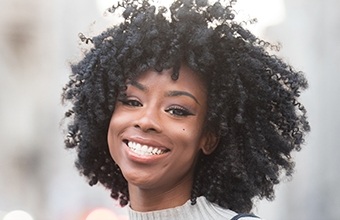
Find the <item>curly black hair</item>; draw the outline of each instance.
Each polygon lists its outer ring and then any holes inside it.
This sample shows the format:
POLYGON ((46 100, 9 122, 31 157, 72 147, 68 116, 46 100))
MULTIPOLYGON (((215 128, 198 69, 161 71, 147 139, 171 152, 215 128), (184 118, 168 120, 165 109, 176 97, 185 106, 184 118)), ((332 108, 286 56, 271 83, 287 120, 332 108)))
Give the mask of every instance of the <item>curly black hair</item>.
POLYGON ((306 133, 310 130, 305 108, 298 100, 301 91, 307 88, 308 84, 303 74, 292 67, 270 52, 275 46, 258 38, 245 28, 243 23, 234 21, 235 12, 232 7, 235 1, 210 3, 206 0, 176 0, 169 8, 152 6, 147 0, 124 0, 108 10, 115 14, 122 8, 124 21, 118 25, 109 28, 99 35, 92 38, 80 37, 93 45, 79 62, 70 65, 72 71, 69 81, 63 89, 62 100, 72 105, 65 115, 69 120, 67 128, 68 132, 65 142, 67 148, 75 148, 79 154, 75 166, 88 178, 90 186, 99 183, 111 190, 111 197, 120 201, 121 206, 127 205, 129 198, 127 183, 117 165, 110 156, 107 140, 108 125, 119 94, 126 89, 126 81, 149 69, 160 70, 173 68, 172 79, 177 81, 180 65, 184 63, 198 74, 202 75, 207 83, 208 99, 207 128, 219 135, 219 142, 215 151, 209 155, 200 155, 195 172, 191 200, 194 205, 197 197, 203 195, 211 202, 238 212, 249 212, 252 208, 254 198, 266 198, 270 200, 274 198, 274 186, 280 182, 282 176, 291 176, 294 164, 291 158, 291 151, 300 149, 306 133))

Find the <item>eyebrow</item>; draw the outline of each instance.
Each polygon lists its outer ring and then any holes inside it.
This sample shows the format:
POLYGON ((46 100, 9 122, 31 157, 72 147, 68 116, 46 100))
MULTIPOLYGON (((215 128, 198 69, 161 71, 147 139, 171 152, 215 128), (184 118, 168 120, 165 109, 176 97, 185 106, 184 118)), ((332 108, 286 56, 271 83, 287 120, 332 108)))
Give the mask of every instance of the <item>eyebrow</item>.
MULTIPOLYGON (((192 98, 196 103, 200 105, 200 103, 198 101, 195 96, 190 93, 185 91, 173 90, 172 91, 168 91, 166 94, 167 97, 185 96, 192 98)), ((142 91, 148 91, 149 89, 144 85, 136 81, 131 80, 126 84, 129 84, 133 86, 142 91)))
POLYGON ((136 81, 132 80, 127 83, 129 86, 129 84, 139 89, 140 90, 144 91, 148 91, 148 88, 142 84, 136 81))
POLYGON ((179 96, 187 96, 193 99, 196 103, 200 105, 200 104, 196 98, 195 96, 188 92, 184 91, 180 91, 174 90, 175 91, 171 91, 167 92, 166 96, 172 97, 179 96))

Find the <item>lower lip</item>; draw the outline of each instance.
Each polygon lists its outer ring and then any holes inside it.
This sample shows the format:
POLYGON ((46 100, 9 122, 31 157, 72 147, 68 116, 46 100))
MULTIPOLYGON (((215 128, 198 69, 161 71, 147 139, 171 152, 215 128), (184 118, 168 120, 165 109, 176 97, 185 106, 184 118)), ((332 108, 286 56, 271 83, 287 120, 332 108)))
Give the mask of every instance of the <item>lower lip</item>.
POLYGON ((130 160, 135 162, 147 164, 154 163, 158 161, 162 160, 166 157, 168 156, 169 152, 164 153, 159 155, 140 155, 133 151, 127 146, 125 147, 127 155, 130 160))

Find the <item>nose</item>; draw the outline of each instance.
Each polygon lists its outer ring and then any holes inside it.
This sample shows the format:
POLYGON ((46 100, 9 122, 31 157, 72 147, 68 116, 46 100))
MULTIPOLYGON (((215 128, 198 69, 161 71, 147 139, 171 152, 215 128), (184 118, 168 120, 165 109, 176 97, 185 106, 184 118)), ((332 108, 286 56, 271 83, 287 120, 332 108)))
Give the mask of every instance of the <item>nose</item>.
POLYGON ((161 132, 161 123, 159 113, 156 108, 152 107, 146 108, 148 107, 144 107, 141 111, 140 113, 140 117, 135 121, 134 127, 138 128, 145 132, 161 132))

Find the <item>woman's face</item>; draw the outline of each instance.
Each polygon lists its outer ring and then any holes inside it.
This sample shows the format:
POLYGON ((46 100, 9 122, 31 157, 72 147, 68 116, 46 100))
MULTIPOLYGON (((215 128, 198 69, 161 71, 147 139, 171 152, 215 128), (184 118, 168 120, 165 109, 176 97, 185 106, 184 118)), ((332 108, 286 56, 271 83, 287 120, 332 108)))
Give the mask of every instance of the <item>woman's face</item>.
POLYGON ((127 82, 126 97, 118 101, 111 119, 108 134, 108 142, 111 155, 120 168, 130 187, 134 186, 142 189, 163 192, 171 190, 176 187, 186 191, 191 189, 195 161, 199 151, 207 146, 208 137, 204 131, 204 127, 207 108, 207 100, 206 89, 202 80, 189 67, 181 66, 179 77, 176 81, 171 79, 172 70, 166 70, 160 73, 150 70, 143 73, 134 81, 127 82))

